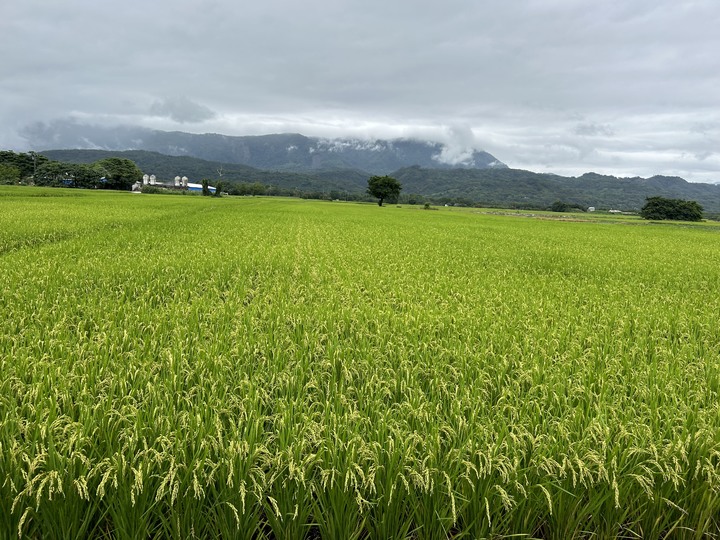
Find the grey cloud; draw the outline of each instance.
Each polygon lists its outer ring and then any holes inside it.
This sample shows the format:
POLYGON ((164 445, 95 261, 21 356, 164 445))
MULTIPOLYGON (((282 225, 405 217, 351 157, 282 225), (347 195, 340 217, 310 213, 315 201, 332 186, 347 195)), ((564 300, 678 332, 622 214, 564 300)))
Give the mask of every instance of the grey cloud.
POLYGON ((576 125, 573 131, 576 135, 593 137, 594 136, 604 136, 609 137, 614 135, 614 132, 610 126, 589 122, 576 125))
POLYGON ((216 113, 207 107, 182 96, 176 97, 168 98, 154 102, 150 108, 150 113, 156 116, 167 117, 179 123, 199 123, 216 117, 216 113))
POLYGON ((704 161, 710 158, 711 157, 716 155, 716 153, 711 151, 705 151, 698 153, 694 154, 694 157, 699 161, 704 161))
POLYGON ((714 157, 697 160, 718 145, 720 72, 715 52, 720 49, 720 4, 715 0, 636 0, 632 2, 581 0, 516 0, 388 2, 384 0, 231 2, 227 0, 184 2, 127 0, 121 7, 88 0, 68 0, 61 3, 25 0, 4 5, 0 26, 0 49, 14 51, 3 60, 3 75, 0 79, 0 147, 21 147, 20 129, 34 122, 73 118, 81 125, 137 125, 157 129, 205 130, 238 135, 292 131, 318 136, 429 136, 452 147, 448 160, 460 159, 471 146, 485 149, 513 167, 548 167, 560 173, 591 167, 619 172, 664 173, 680 164, 689 179, 707 179, 714 157), (447 126, 458 126, 473 138, 453 135, 447 126), (576 147, 579 151, 548 151, 576 147))
POLYGON ((117 126, 111 129, 102 126, 83 123, 73 117, 64 119, 57 119, 50 122, 34 122, 23 127, 20 131, 20 135, 28 142, 27 148, 37 150, 59 149, 66 148, 101 149, 119 149, 128 150, 136 148, 135 146, 126 146, 125 141, 135 138, 141 139, 147 130, 125 126, 117 126))

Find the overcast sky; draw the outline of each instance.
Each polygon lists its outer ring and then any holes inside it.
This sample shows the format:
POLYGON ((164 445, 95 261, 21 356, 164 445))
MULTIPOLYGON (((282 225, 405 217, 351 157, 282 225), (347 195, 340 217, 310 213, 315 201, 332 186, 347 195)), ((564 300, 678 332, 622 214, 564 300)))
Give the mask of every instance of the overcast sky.
POLYGON ((571 175, 591 171, 622 176, 678 175, 692 181, 720 181, 720 0, 287 0, 241 1, 125 0, 122 4, 90 0, 3 0, 0 15, 0 149, 28 150, 27 125, 71 120, 94 125, 138 125, 157 129, 249 135, 295 131, 310 136, 419 137, 446 142, 459 150, 473 147, 486 150, 512 167, 571 175))

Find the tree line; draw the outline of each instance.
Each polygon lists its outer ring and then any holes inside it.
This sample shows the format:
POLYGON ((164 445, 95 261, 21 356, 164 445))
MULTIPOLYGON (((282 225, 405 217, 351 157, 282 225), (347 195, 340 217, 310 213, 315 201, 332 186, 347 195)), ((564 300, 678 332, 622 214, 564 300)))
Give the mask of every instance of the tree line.
MULTIPOLYGON (((129 159, 116 157, 106 157, 91 163, 71 163, 52 160, 37 152, 19 153, 11 151, 0 151, 0 184, 32 184, 40 186, 101 189, 129 190, 135 182, 141 182, 143 174, 135 162, 129 159)), ((368 181, 367 192, 332 190, 328 191, 308 190, 270 185, 259 182, 218 182, 216 194, 223 192, 234 195, 286 196, 324 200, 367 201, 376 200, 381 207, 383 202, 411 204, 448 204, 464 206, 496 206, 461 197, 436 197, 414 194, 401 195, 402 184, 395 178, 387 176, 372 176, 368 181)), ((694 200, 672 199, 656 196, 647 198, 639 216, 649 220, 669 220, 698 221, 703 219, 703 207, 694 200)), ((546 209, 558 212, 563 212, 583 209, 581 205, 557 201, 548 207, 532 205, 532 209, 546 209)), ((527 203, 520 206, 512 204, 506 206, 530 208, 527 203)))
POLYGON ((71 163, 55 161, 35 152, 17 153, 10 151, 0 151, 0 184, 31 184, 39 186, 56 187, 129 190, 134 183, 142 180, 143 173, 135 163, 128 159, 111 157, 102 159, 89 164, 71 163))

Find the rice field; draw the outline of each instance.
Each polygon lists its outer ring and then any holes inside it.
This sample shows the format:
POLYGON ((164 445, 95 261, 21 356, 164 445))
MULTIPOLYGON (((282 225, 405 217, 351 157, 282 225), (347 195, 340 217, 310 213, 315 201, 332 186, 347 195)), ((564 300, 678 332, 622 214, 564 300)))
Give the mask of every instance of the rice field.
POLYGON ((176 197, 0 187, 0 538, 60 539, 233 538, 241 539, 718 538, 720 531, 720 229, 713 226, 651 225, 631 217, 622 222, 567 222, 485 214, 468 209, 425 209, 285 199, 176 197))

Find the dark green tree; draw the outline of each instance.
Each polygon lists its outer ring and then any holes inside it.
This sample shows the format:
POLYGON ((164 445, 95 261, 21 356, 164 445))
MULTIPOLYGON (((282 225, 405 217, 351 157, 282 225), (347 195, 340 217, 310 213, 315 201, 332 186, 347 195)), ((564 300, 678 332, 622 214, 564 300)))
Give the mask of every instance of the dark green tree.
POLYGON ((20 172, 20 179, 31 178, 38 168, 49 161, 46 157, 34 152, 24 153, 17 153, 10 151, 0 151, 0 164, 16 167, 20 172))
POLYGON ((209 179, 205 178, 201 180, 202 190, 202 195, 205 196, 210 196, 211 192, 209 188, 209 179))
POLYGON ((86 188, 94 188, 99 186, 103 174, 102 170, 90 165, 56 162, 50 161, 38 166, 33 182, 37 185, 53 187, 86 188))
POLYGON ((586 210, 584 207, 578 204, 569 203, 559 200, 557 200, 551 204, 547 209, 554 212, 585 212, 586 210))
POLYGON ((21 178, 21 173, 19 168, 15 166, 2 163, 0 163, 0 184, 14 184, 19 182, 21 178))
POLYGON ((570 205, 562 201, 557 201, 553 202, 551 206, 549 208, 550 211, 557 212, 569 212, 571 209, 570 205))
POLYGON ((695 201, 684 200, 680 199, 670 199, 659 197, 650 197, 646 199, 646 203, 640 211, 640 216, 648 220, 668 220, 691 221, 701 221, 703 218, 703 209, 701 205, 695 201))
POLYGON ((105 178, 101 186, 110 189, 126 190, 130 189, 133 184, 142 180, 143 173, 137 165, 131 160, 122 158, 112 157, 98 160, 92 165, 102 172, 101 178, 105 178))
POLYGON ((396 202, 399 196, 402 186, 396 179, 389 176, 372 176, 368 181, 367 193, 378 199, 378 205, 382 206, 384 200, 388 200, 388 202, 392 203, 396 202))

